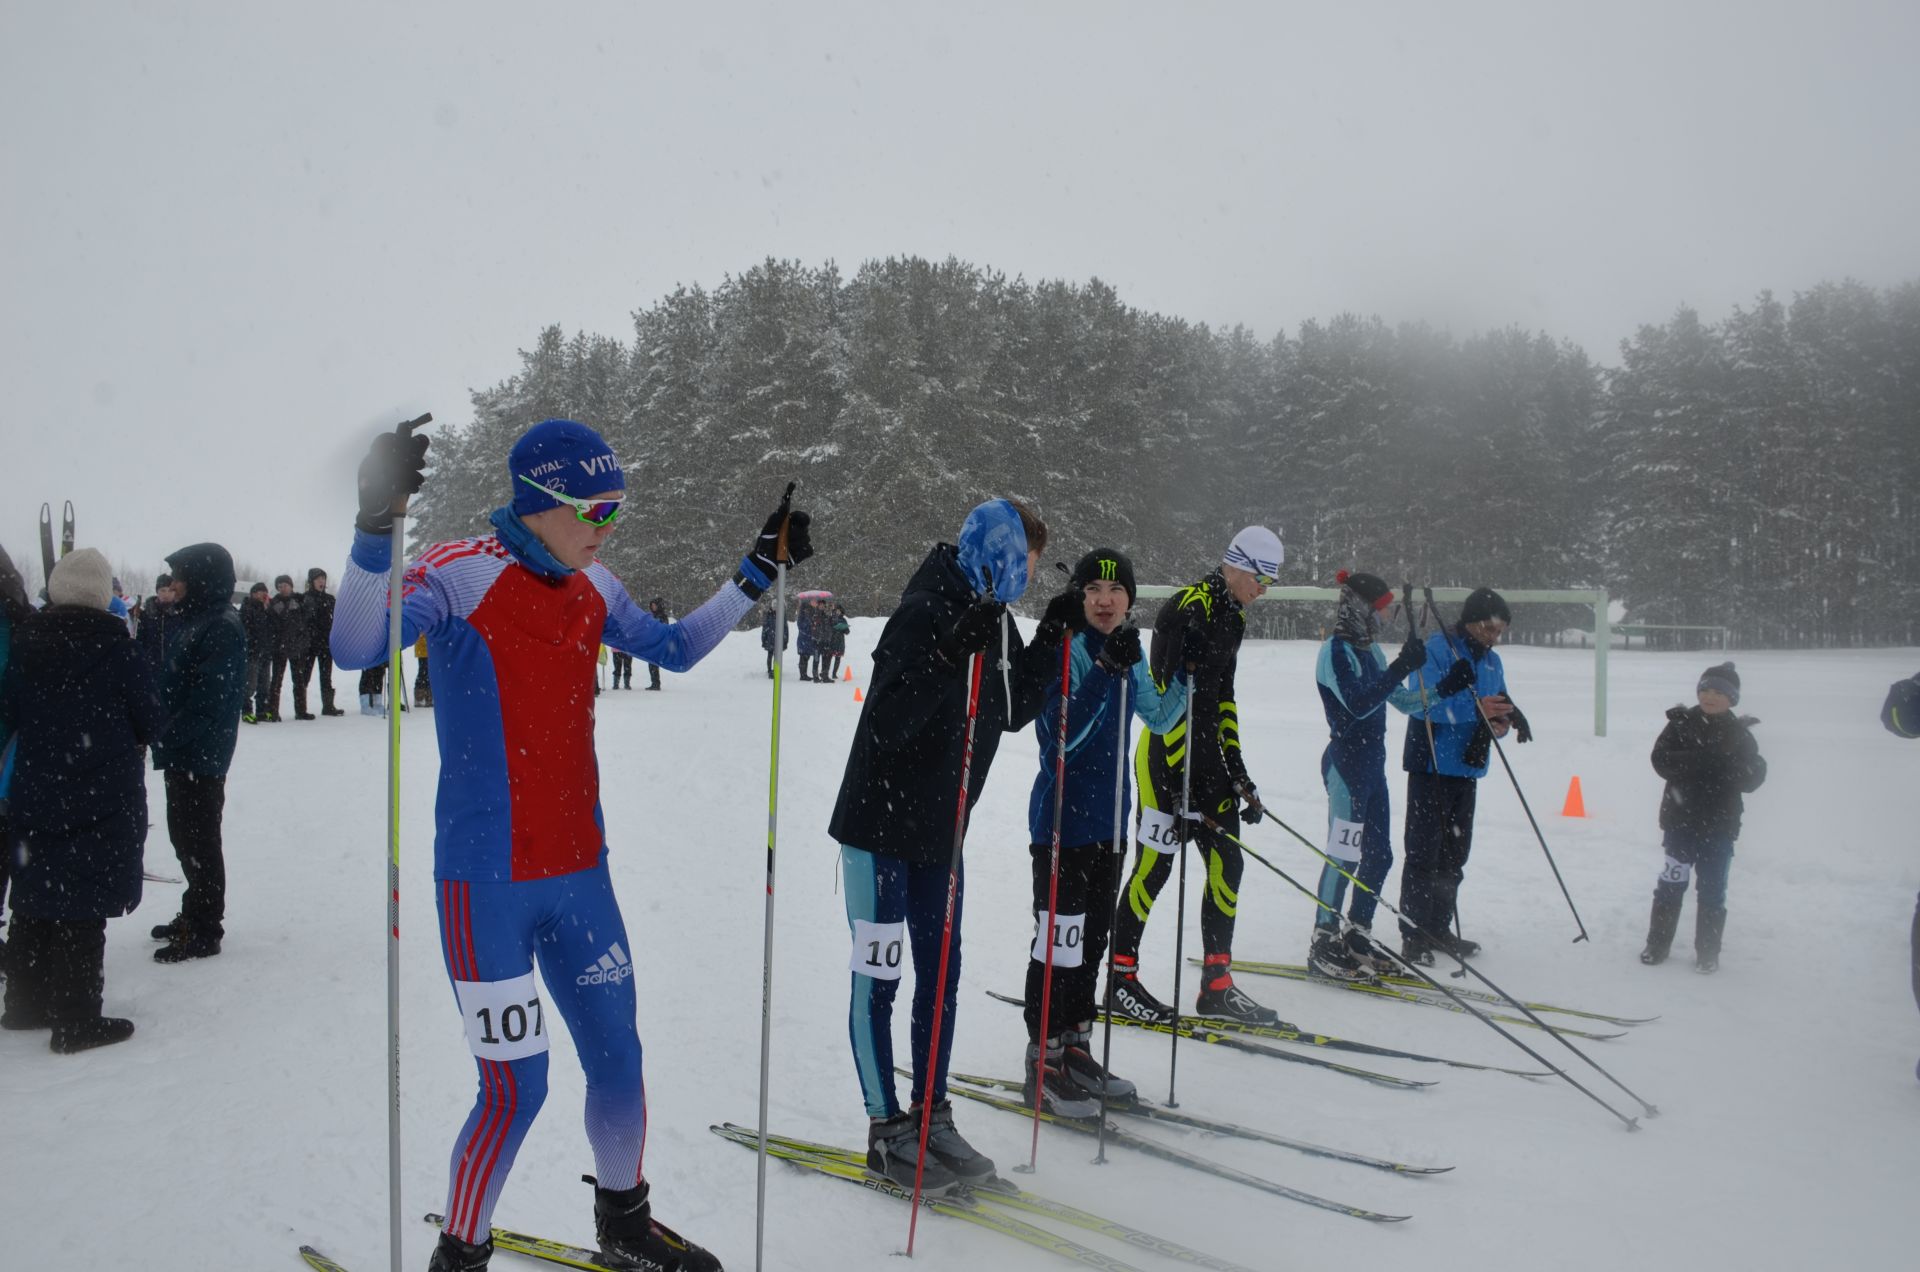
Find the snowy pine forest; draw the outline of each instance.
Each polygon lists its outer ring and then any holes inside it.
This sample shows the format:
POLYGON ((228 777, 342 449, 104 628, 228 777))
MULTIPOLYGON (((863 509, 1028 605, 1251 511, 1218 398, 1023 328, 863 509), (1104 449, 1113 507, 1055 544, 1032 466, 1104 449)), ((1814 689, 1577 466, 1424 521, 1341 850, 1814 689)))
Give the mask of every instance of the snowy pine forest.
MULTIPOLYGON (((1726 625, 1739 646, 1824 647, 1913 642, 1920 555, 1920 282, 1880 291, 1852 281, 1823 284, 1784 303, 1768 293, 1718 319, 1686 309, 1631 334, 1607 361, 1553 335, 1512 328, 1463 336, 1344 313, 1273 336, 1135 309, 1107 283, 1030 282, 962 261, 886 258, 854 272, 770 259, 709 289, 688 284, 635 313, 629 339, 544 328, 508 378, 474 394, 471 426, 439 434, 417 531, 428 540, 471 534, 500 498, 499 458, 527 425, 557 414, 589 420, 612 439, 641 498, 606 556, 639 592, 693 597, 712 587, 738 530, 735 501, 764 502, 789 478, 830 529, 816 577, 863 613, 887 613, 912 561, 978 499, 1011 493, 1036 500, 1063 544, 1113 543, 1134 554, 1143 581, 1184 582, 1245 522, 1274 524, 1288 543, 1287 582, 1324 583, 1343 565, 1445 586, 1608 587, 1637 622, 1726 625)), ((1537 630, 1580 620, 1533 610, 1522 619, 1537 630)))

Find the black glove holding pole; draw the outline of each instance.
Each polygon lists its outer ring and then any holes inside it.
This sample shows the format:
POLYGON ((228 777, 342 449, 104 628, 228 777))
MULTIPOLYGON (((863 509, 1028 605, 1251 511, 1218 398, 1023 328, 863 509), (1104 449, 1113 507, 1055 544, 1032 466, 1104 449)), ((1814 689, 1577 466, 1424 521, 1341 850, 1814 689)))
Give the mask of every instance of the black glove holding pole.
POLYGON ((1418 636, 1410 632, 1397 655, 1389 665, 1388 674, 1396 681, 1403 679, 1424 664, 1426 656, 1425 646, 1418 636))
POLYGON ((936 650, 949 667, 962 667, 972 655, 990 650, 999 639, 1001 620, 1007 609, 1004 604, 990 599, 980 599, 969 605, 960 615, 951 629, 937 638, 936 650))
POLYGON ((1071 587, 1050 601, 1036 629, 1035 645, 1047 647, 1058 647, 1068 635, 1084 626, 1084 599, 1080 588, 1071 587))
POLYGON ((355 522, 356 528, 378 535, 390 534, 396 510, 423 487, 429 438, 413 432, 431 421, 432 415, 428 413, 376 436, 359 466, 357 478, 359 509, 355 522))
POLYGON ((770 582, 776 577, 778 566, 784 564, 790 568, 798 565, 813 555, 810 539, 810 515, 804 511, 791 509, 791 504, 795 483, 789 482, 779 505, 768 518, 735 577, 735 584, 751 599, 758 600, 766 586, 753 577, 744 567, 749 564, 770 582))
POLYGON ((1474 684, 1475 676, 1474 669, 1471 663, 1464 658, 1456 660, 1445 676, 1435 686, 1435 694, 1442 698, 1449 697, 1467 689, 1474 684))
POLYGON ((1096 660, 1096 667, 1110 675, 1117 677, 1124 675, 1141 660, 1143 653, 1139 628, 1130 622, 1124 621, 1106 636, 1101 652, 1096 660))

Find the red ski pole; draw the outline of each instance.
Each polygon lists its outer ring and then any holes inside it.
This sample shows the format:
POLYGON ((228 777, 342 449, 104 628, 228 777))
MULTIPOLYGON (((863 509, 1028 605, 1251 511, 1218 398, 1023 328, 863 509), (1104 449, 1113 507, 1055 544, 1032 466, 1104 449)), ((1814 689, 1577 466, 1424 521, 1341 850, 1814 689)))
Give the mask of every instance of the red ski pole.
POLYGON ((972 658, 964 743, 955 822, 953 847, 947 889, 941 953, 935 991, 932 1025, 928 1054, 925 1097, 922 1102, 922 1113, 906 1254, 912 1255, 923 1190, 924 1167, 930 1128, 934 1080, 938 1076, 946 982, 948 977, 957 893, 957 878, 966 828, 972 759, 984 658, 983 654, 975 653, 972 658))

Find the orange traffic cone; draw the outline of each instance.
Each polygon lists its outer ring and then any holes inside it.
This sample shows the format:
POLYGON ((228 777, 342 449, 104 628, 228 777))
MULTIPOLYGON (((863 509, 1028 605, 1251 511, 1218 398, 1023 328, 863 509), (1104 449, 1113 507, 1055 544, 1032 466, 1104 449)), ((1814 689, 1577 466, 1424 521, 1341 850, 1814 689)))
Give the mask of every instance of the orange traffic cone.
POLYGON ((1561 815, 1565 817, 1586 818, 1580 778, 1576 775, 1572 777, 1561 815))
POLYGON ((859 702, 864 701, 864 693, 856 686, 854 693, 854 701, 859 702))
POLYGON ((851 672, 850 666, 843 668, 843 680, 850 681, 853 679, 851 672))

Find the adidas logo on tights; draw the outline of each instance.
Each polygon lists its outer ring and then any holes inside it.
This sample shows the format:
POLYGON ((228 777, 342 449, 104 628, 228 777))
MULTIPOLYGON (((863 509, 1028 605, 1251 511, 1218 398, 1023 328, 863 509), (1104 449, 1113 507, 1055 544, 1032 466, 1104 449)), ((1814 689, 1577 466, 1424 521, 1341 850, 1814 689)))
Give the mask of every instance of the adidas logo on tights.
POLYGON ((577 977, 576 983, 583 986, 606 984, 617 985, 631 978, 635 972, 626 953, 617 942, 593 964, 577 977))

